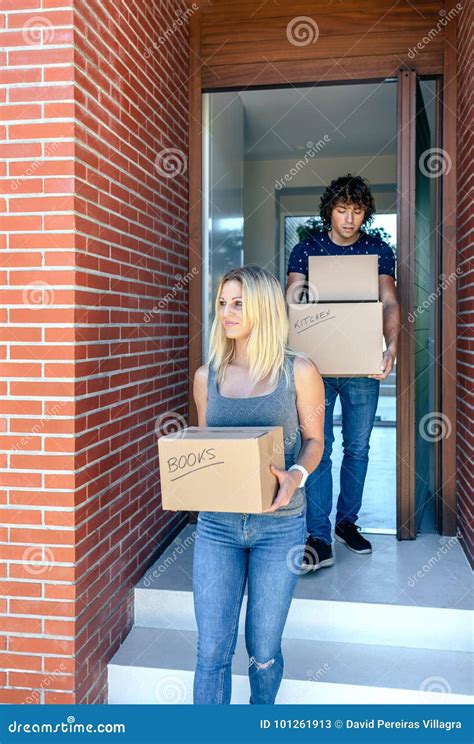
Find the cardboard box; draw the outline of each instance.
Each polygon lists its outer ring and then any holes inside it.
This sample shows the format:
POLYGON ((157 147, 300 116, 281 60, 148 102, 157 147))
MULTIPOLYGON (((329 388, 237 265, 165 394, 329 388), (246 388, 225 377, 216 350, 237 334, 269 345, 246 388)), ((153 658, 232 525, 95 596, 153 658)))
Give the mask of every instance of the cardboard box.
POLYGON ((271 463, 281 468, 285 468, 283 437, 283 427, 190 427, 159 438, 158 443, 163 509, 177 511, 208 511, 250 513, 260 513, 270 507, 278 491, 278 481, 268 468, 271 463))
POLYGON ((383 321, 383 302, 330 303, 289 304, 289 345, 295 350, 307 353, 317 366, 321 374, 327 376, 366 376, 370 374, 380 374, 380 364, 382 359, 383 321))
POLYGON ((378 255, 345 255, 336 256, 310 256, 308 279, 310 292, 309 297, 310 302, 330 301, 379 301, 378 255))

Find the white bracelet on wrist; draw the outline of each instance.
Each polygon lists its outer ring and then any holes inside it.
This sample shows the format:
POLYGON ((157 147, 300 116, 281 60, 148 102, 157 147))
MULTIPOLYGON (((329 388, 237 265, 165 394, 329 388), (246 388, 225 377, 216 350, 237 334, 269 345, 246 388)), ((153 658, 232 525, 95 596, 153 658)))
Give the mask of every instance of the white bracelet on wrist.
POLYGON ((296 463, 289 468, 289 471, 293 470, 297 470, 302 473, 302 479, 300 483, 299 487, 303 487, 309 475, 309 473, 305 467, 296 463))

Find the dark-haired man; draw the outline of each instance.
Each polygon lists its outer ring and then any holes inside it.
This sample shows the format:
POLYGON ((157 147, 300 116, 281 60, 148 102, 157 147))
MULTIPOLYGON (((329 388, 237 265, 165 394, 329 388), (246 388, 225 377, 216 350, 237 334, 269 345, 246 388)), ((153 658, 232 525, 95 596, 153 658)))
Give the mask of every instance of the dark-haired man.
POLYGON ((361 503, 368 462, 369 442, 378 402, 380 381, 386 378, 392 369, 396 357, 400 315, 395 284, 395 257, 390 246, 378 238, 370 236, 362 229, 371 223, 375 210, 375 203, 368 183, 362 177, 349 175, 333 180, 321 197, 320 209, 323 231, 297 244, 291 252, 288 268, 287 302, 299 302, 302 283, 308 280, 308 256, 378 254, 379 282, 379 295, 383 305, 383 331, 387 348, 381 360, 381 374, 364 377, 324 377, 326 406, 325 419, 325 444, 323 457, 318 467, 306 480, 308 537, 302 570, 314 570, 334 564, 332 548, 330 517, 333 491, 331 454, 334 439, 333 428, 333 411, 338 394, 341 400, 343 444, 344 451, 340 477, 340 493, 338 498, 335 531, 335 537, 355 553, 366 554, 371 552, 371 543, 362 536, 356 523, 361 503))

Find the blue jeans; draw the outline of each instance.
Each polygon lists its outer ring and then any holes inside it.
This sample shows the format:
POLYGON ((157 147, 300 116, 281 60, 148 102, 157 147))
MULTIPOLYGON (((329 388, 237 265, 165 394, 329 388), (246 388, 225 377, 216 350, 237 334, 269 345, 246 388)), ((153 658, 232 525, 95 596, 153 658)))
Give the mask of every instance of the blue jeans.
POLYGON ((295 516, 281 517, 255 514, 199 512, 194 555, 193 576, 194 606, 198 630, 197 663, 194 681, 194 704, 229 704, 231 697, 231 665, 237 640, 239 616, 243 599, 245 586, 248 579, 248 600, 245 625, 245 640, 249 658, 250 704, 273 704, 283 676, 283 659, 281 649, 281 639, 303 557, 306 534, 305 512, 295 516))
POLYGON ((331 454, 334 440, 333 425, 333 413, 337 395, 340 394, 342 413, 343 457, 340 475, 340 491, 337 504, 336 524, 345 521, 356 522, 361 505, 364 485, 368 464, 369 441, 373 426, 378 402, 380 381, 368 377, 338 378, 324 377, 325 393, 325 439, 323 456, 318 467, 311 473, 306 482, 307 512, 307 525, 309 535, 331 544, 331 529, 330 518, 333 490, 331 454))

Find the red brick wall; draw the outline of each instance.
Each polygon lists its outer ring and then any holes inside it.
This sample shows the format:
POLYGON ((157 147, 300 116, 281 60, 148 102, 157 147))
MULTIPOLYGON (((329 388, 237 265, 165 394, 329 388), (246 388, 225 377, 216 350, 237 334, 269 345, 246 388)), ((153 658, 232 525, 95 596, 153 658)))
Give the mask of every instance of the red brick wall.
POLYGON ((0 147, 2 187, 1 247, 2 273, 1 291, 2 321, 9 325, 2 327, 0 399, 0 554, 1 560, 0 623, 0 702, 62 702, 64 691, 73 690, 74 580, 74 433, 75 429, 74 376, 74 239, 73 194, 74 154, 72 14, 66 1, 58 12, 50 2, 4 0, 1 5, 7 68, 2 74, 1 107, 4 130, 0 147))
POLYGON ((1 145, 0 177, 4 179, 2 230, 2 321, 9 323, 2 335, 0 393, 0 664, 0 702, 60 702, 101 703, 106 701, 106 664, 132 625, 133 585, 181 524, 184 516, 161 512, 154 422, 165 411, 187 416, 187 278, 187 235, 187 27, 183 3, 159 0, 143 3, 132 1, 2 0, 0 5, 8 43, 6 84, 1 93, 8 141, 1 145))
POLYGON ((470 562, 474 568, 474 472, 473 463, 474 441, 474 180, 473 152, 474 88, 472 73, 474 27, 473 29, 474 13, 472 2, 466 2, 459 18, 457 51, 458 67, 458 149, 457 172, 458 185, 457 206, 457 240, 458 266, 462 271, 458 283, 457 331, 458 341, 457 353, 458 359, 457 382, 457 424, 458 440, 457 444, 458 494, 458 527, 462 536, 461 541, 470 562))

